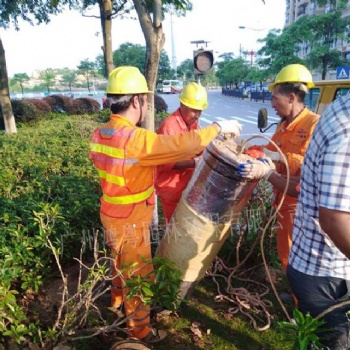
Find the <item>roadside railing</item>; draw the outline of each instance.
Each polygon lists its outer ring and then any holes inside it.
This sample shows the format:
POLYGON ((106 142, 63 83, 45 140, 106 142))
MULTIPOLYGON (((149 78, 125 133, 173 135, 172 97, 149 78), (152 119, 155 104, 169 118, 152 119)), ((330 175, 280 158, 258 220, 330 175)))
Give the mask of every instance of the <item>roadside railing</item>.
POLYGON ((267 101, 271 101, 271 92, 269 91, 252 91, 247 94, 240 90, 231 90, 226 88, 222 88, 222 93, 223 95, 241 99, 247 98, 251 101, 260 101, 264 102, 267 101))
POLYGON ((250 92, 250 100, 256 100, 254 101, 262 100, 262 102, 269 101, 271 101, 271 92, 269 91, 265 91, 265 90, 263 91, 254 91, 250 92))
POLYGON ((225 88, 222 88, 222 93, 223 95, 238 98, 243 99, 248 96, 246 95, 244 95, 242 90, 233 90, 225 88))

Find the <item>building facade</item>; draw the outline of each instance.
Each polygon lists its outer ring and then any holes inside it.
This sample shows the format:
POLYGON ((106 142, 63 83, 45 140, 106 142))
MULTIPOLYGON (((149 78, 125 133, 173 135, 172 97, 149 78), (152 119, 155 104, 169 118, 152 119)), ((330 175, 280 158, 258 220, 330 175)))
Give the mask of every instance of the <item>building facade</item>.
MULTIPOLYGON (((295 22, 301 17, 305 15, 317 15, 334 11, 334 4, 328 4, 323 7, 317 6, 314 1, 308 0, 286 0, 286 9, 285 26, 291 25, 295 22)), ((348 40, 335 39, 331 44, 331 48, 337 49, 342 52, 343 57, 350 63, 350 27, 349 29, 348 36, 348 40)), ((309 43, 305 43, 299 47, 301 49, 297 53, 299 57, 303 59, 310 51, 309 43)), ((325 79, 336 79, 336 71, 330 71, 325 79)), ((350 3, 347 8, 342 12, 344 17, 350 16, 350 3)), ((321 80, 321 75, 317 73, 313 74, 315 80, 321 80)))

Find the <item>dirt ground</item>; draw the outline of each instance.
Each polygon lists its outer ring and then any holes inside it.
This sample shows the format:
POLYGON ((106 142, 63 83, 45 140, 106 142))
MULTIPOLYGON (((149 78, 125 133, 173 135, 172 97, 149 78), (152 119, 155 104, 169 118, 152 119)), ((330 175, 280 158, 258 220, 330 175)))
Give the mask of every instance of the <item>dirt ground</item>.
MULTIPOLYGON (((62 302, 63 282, 60 275, 57 271, 55 274, 40 292, 27 295, 22 298, 21 305, 27 310, 27 317, 31 322, 40 321, 43 330, 53 326, 57 320, 58 311, 62 302)), ((47 345, 44 350, 74 350, 87 349, 102 350, 111 349, 114 343, 125 339, 125 333, 121 332, 107 332, 98 335, 86 340, 86 346, 80 347, 76 347, 76 343, 67 342, 63 340, 57 344, 47 345)), ((80 271, 80 265, 77 263, 65 267, 64 272, 68 282, 67 285, 69 289, 69 296, 76 294, 80 271)), ((107 292, 99 298, 94 303, 103 317, 108 322, 116 318, 109 308, 110 304, 110 294, 107 292)), ((0 338, 0 350, 37 350, 44 349, 37 344, 25 344, 21 346, 11 341, 6 342, 0 338)), ((265 283, 267 279, 262 265, 261 269, 256 271, 256 275, 265 283)), ((280 271, 272 269, 270 272, 274 283, 280 278, 280 271)), ((87 270, 83 268, 82 273, 83 280, 86 276, 87 270)), ((148 348, 139 348, 143 350, 148 348)), ((137 349, 136 347, 131 349, 137 349)), ((118 348, 112 349, 117 350, 118 348)))

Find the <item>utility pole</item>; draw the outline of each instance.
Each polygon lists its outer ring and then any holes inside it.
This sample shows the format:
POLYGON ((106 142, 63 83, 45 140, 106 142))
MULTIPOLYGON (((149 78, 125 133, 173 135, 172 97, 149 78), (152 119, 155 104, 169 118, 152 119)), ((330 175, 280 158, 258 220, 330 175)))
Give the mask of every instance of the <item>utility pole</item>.
POLYGON ((171 33, 172 51, 172 67, 174 71, 174 77, 176 80, 177 76, 177 64, 176 60, 175 43, 174 37, 173 20, 173 7, 172 7, 170 12, 171 24, 171 33))

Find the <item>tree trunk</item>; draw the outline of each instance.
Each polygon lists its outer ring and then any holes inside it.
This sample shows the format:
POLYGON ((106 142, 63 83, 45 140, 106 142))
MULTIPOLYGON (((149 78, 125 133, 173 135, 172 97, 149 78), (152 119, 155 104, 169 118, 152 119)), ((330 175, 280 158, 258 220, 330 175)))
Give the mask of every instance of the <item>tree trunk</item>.
POLYGON ((17 133, 14 115, 13 114, 12 107, 9 95, 8 77, 7 72, 5 53, 3 46, 1 36, 0 38, 0 87, 1 91, 0 102, 4 121, 5 129, 6 133, 13 134, 17 133))
MULTIPOLYGON (((151 91, 155 91, 156 82, 158 74, 158 70, 161 52, 164 46, 165 40, 165 36, 162 27, 162 0, 153 0, 153 23, 150 14, 148 13, 142 0, 133 0, 134 5, 138 15, 139 20, 146 42, 146 59, 145 76, 148 83, 148 86, 151 91)), ((144 125, 146 129, 154 131, 154 94, 148 94, 148 110, 146 119, 144 125)))
POLYGON ((321 80, 325 80, 326 78, 327 73, 328 69, 328 63, 326 59, 324 58, 323 57, 322 62, 321 80))
POLYGON ((103 52, 105 67, 105 72, 107 79, 114 66, 113 60, 112 39, 112 17, 113 0, 99 0, 100 17, 103 39, 103 44, 102 48, 103 52))
MULTIPOLYGON (((162 27, 162 0, 153 0, 153 24, 150 16, 145 7, 142 0, 133 0, 134 5, 138 15, 139 20, 146 42, 146 55, 145 76, 150 90, 155 92, 156 83, 158 74, 158 70, 161 52, 164 46, 165 38, 162 27)), ((154 94, 148 94, 148 107, 146 119, 143 126, 149 130, 154 131, 154 94)), ((151 228, 152 232, 158 231, 158 225, 159 221, 158 214, 158 206, 156 201, 151 228)))

